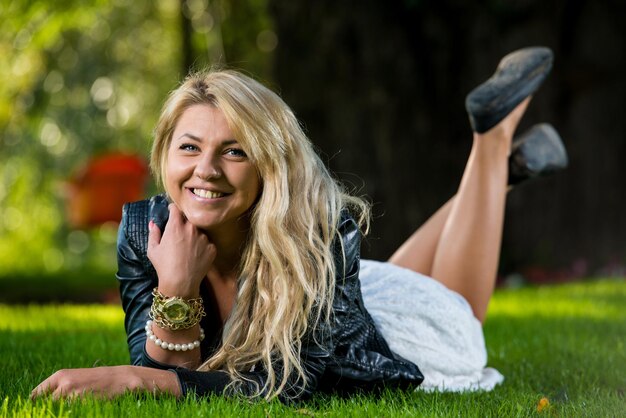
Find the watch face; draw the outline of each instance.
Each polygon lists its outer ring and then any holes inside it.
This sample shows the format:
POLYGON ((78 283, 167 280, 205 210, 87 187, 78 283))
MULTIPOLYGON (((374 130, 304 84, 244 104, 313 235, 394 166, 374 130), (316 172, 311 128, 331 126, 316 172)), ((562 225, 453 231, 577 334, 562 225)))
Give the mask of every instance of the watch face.
POLYGON ((170 321, 174 323, 178 323, 183 322, 188 318, 189 311, 190 309, 187 303, 182 300, 178 299, 174 299, 165 302, 162 311, 164 316, 170 321))

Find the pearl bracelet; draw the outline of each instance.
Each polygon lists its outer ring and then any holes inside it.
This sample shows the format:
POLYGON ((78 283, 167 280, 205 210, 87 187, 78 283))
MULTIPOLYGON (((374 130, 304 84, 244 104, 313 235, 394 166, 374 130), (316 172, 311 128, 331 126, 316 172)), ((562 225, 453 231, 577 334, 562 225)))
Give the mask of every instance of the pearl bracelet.
POLYGON ((158 346, 163 349, 173 351, 185 351, 192 350, 199 347, 201 342, 205 337, 204 331, 200 326, 200 335, 198 339, 190 343, 186 343, 180 344, 169 343, 158 338, 154 334, 152 330, 153 320, 148 320, 145 327, 146 335, 149 340, 152 341, 158 346))

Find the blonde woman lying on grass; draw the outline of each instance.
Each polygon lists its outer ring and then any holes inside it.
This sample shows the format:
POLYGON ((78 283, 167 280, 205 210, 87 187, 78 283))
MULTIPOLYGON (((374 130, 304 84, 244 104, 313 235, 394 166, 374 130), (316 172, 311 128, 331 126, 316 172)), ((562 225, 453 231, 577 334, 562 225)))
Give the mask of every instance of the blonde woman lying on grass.
POLYGON ((473 145, 458 192, 384 262, 359 260, 360 235, 368 229, 369 207, 363 200, 347 193, 325 168, 289 107, 274 93, 252 79, 235 71, 209 71, 190 76, 166 100, 156 131, 151 158, 152 171, 163 186, 166 194, 125 205, 118 240, 119 280, 132 365, 65 370, 53 374, 34 389, 31 396, 69 397, 90 393, 108 398, 130 391, 166 392, 175 396, 221 394, 287 400, 306 398, 317 392, 375 391, 383 387, 406 388, 420 386, 432 390, 490 390, 504 379, 495 369, 486 368, 487 356, 481 327, 494 286, 501 241, 506 194, 508 186, 566 165, 566 158, 558 136, 548 125, 538 125, 513 144, 513 135, 532 95, 550 70, 553 55, 545 48, 526 48, 504 58, 494 76, 468 94, 467 107, 474 132, 473 145))

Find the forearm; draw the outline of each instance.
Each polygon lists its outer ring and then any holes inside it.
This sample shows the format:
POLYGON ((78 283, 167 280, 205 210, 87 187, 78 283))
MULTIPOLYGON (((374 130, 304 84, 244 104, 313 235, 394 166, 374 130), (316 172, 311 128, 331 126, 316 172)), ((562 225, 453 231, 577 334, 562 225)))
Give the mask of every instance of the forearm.
POLYGON ((200 365, 201 359, 199 342, 203 339, 201 329, 197 322, 204 316, 203 302, 200 296, 200 285, 215 255, 214 246, 208 242, 207 237, 190 224, 185 223, 182 214, 171 204, 169 209, 175 214, 169 218, 168 227, 164 234, 151 220, 149 224, 149 233, 147 254, 157 272, 158 285, 153 294, 151 317, 155 320, 147 329, 146 352, 153 360, 170 365, 192 369, 200 365), (180 322, 181 308, 185 313, 185 318, 180 322), (174 311, 166 311, 167 304, 174 311), (174 317, 169 316, 174 312, 174 317))
POLYGON ((183 367, 189 369, 196 369, 201 363, 200 346, 190 349, 177 351, 164 348, 156 344, 165 342, 177 345, 189 344, 195 341, 200 341, 200 326, 196 325, 189 329, 172 331, 173 330, 162 329, 153 323, 151 329, 155 339, 146 338, 146 353, 153 359, 159 362, 174 366, 183 367))
POLYGON ((154 393, 159 393, 170 394, 179 398, 182 394, 182 389, 177 375, 174 371, 168 370, 160 370, 151 368, 136 366, 129 366, 135 369, 136 375, 140 377, 140 386, 134 389, 137 391, 146 391, 154 393))

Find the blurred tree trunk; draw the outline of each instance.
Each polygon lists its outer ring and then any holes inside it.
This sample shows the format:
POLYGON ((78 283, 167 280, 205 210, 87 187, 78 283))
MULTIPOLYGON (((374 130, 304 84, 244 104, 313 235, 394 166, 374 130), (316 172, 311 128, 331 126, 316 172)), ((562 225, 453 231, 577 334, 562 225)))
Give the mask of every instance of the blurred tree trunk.
POLYGON ((547 45, 555 51, 556 61, 553 75, 535 98, 520 129, 545 121, 553 123, 562 135, 570 153, 571 165, 567 172, 520 188, 510 195, 503 247, 503 273, 507 273, 531 265, 578 270, 569 274, 586 274, 583 259, 593 268, 614 261, 626 263, 624 176, 623 164, 611 155, 625 155, 624 137, 624 29, 617 16, 623 16, 624 3, 616 1, 601 4, 589 1, 464 2, 382 1, 369 0, 357 2, 269 0, 279 40, 273 73, 284 98, 294 109, 331 168, 358 193, 372 197, 376 217, 371 235, 363 249, 365 255, 384 259, 431 214, 455 192, 470 148, 471 133, 464 110, 465 94, 492 74, 501 56, 525 45, 547 45))
POLYGON ((182 65, 181 70, 182 70, 181 74, 185 75, 189 73, 193 66, 195 54, 193 50, 192 36, 193 30, 191 21, 185 12, 187 0, 179 0, 179 8, 181 44, 181 51, 182 49, 181 57, 182 65))

